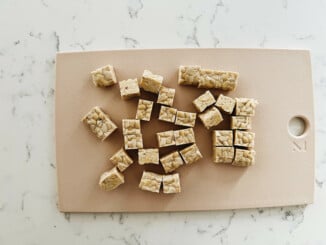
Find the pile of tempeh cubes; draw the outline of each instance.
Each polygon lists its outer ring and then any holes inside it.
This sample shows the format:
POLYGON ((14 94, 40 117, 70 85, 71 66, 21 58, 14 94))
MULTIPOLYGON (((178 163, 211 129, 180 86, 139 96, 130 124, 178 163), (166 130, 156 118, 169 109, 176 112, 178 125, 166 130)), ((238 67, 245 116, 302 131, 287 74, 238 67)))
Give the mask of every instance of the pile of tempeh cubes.
MULTIPOLYGON (((199 160, 203 157, 196 143, 194 130, 197 113, 183 111, 172 107, 175 95, 175 89, 163 86, 163 76, 154 74, 150 70, 145 70, 140 81, 136 78, 127 79, 119 82, 120 94, 122 99, 127 100, 131 98, 141 96, 141 89, 158 95, 155 103, 160 104, 159 120, 184 127, 182 129, 165 131, 156 133, 158 148, 143 148, 143 138, 141 130, 141 121, 150 121, 154 105, 154 101, 139 98, 135 118, 122 119, 122 130, 124 142, 124 146, 111 156, 110 160, 114 167, 100 176, 99 185, 104 190, 113 190, 125 182, 123 173, 134 161, 126 151, 133 150, 138 150, 138 165, 152 164, 161 165, 165 174, 143 171, 139 184, 140 189, 152 192, 159 193, 162 185, 163 193, 181 193, 180 174, 173 172, 181 166, 191 164, 199 160), (167 146, 185 146, 180 150, 174 150, 162 156, 159 149, 167 146)), ((254 142, 255 134, 251 131, 251 122, 255 112, 255 108, 258 103, 255 99, 245 98, 233 98, 220 94, 217 99, 208 89, 192 102, 198 113, 198 116, 205 128, 209 130, 221 123, 226 116, 231 117, 230 130, 212 130, 213 162, 218 163, 227 163, 236 166, 248 166, 254 164, 255 160, 254 142)), ((179 66, 178 85, 195 86, 199 88, 216 89, 227 91, 233 91, 237 86, 239 76, 237 72, 231 72, 203 69, 199 66, 179 66)), ((109 116, 100 108, 96 106, 89 111, 82 119, 96 136, 103 141, 109 137, 118 127, 109 116)), ((99 87, 108 87, 117 83, 116 77, 113 66, 108 65, 91 72, 93 84, 99 87)))

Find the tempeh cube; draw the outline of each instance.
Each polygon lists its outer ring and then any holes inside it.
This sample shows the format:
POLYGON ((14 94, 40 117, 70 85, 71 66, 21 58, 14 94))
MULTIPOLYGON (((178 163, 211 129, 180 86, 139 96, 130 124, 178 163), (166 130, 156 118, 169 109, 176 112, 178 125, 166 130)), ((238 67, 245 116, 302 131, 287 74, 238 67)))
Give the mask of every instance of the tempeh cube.
POLYGON ((194 65, 192 66, 181 66, 179 67, 178 84, 181 85, 188 85, 197 86, 199 81, 200 71, 200 66, 196 66, 194 65))
POLYGON ((196 113, 180 111, 177 111, 176 120, 175 119, 175 124, 180 126, 193 127, 195 126, 196 118, 197 114, 196 113))
POLYGON ((249 130, 251 130, 252 126, 252 122, 251 117, 239 116, 232 116, 231 119, 231 129, 249 130))
POLYGON ((182 164, 183 166, 183 161, 178 151, 175 151, 169 154, 164 156, 165 157, 160 158, 160 161, 162 165, 165 172, 166 173, 172 172, 173 171, 180 167, 182 164))
POLYGON ((99 68, 91 72, 92 80, 95 86, 102 87, 107 87, 113 85, 117 83, 117 81, 115 73, 113 66, 109 65, 107 65, 99 68))
POLYGON ((195 141, 195 137, 194 132, 192 128, 186 128, 188 129, 183 129, 174 131, 174 137, 176 145, 182 145, 192 143, 196 142, 195 141))
POLYGON ((140 165, 149 164, 159 164, 159 150, 156 148, 150 148, 148 149, 139 149, 138 152, 138 162, 140 165))
POLYGON ((200 69, 200 73, 198 85, 198 88, 205 88, 210 89, 212 88, 219 89, 227 91, 235 90, 236 87, 239 74, 237 72, 223 71, 214 70, 208 69, 200 69))
POLYGON ((124 178, 123 174, 118 171, 116 167, 115 167, 110 170, 105 172, 100 176, 99 185, 101 189, 108 191, 110 191, 116 188, 120 185, 124 183, 124 178))
POLYGON ((228 114, 231 114, 233 112, 235 105, 235 100, 233 98, 226 96, 225 96, 222 94, 220 94, 218 98, 216 103, 215 104, 216 107, 228 114))
POLYGON ((128 150, 139 149, 143 148, 143 145, 142 134, 127 134, 129 135, 124 135, 124 139, 125 149, 128 150))
POLYGON ((160 90, 159 91, 158 100, 157 98, 157 103, 169 106, 172 106, 173 104, 175 93, 175 89, 171 88, 166 88, 168 87, 161 86, 160 90))
POLYGON ((196 108, 198 112, 202 112, 208 107, 214 104, 215 103, 215 99, 211 92, 208 89, 207 91, 198 97, 192 102, 195 107, 196 108))
POLYGON ((159 116, 159 120, 167 122, 175 123, 176 116, 177 112, 177 109, 165 106, 161 106, 159 116))
POLYGON ((189 146, 180 151, 179 152, 183 159, 186 164, 190 164, 195 162, 204 157, 202 155, 196 144, 193 144, 189 146))
POLYGON ((181 191, 180 181, 179 174, 177 173, 173 174, 167 175, 163 175, 163 193, 168 194, 176 193, 180 193, 181 191))
POLYGON ((139 98, 138 105, 136 115, 136 119, 139 119, 145 121, 150 121, 150 119, 153 107, 153 102, 148 100, 140 99, 139 98))
POLYGON ((232 163, 232 162, 234 158, 234 147, 214 147, 213 145, 213 162, 216 163, 232 163))
POLYGON ((251 148, 255 146, 254 145, 255 133, 246 131, 235 130, 235 135, 234 144, 235 146, 239 146, 251 148))
POLYGON ((122 119, 122 125, 123 135, 136 134, 141 134, 141 129, 140 120, 138 119, 122 119))
POLYGON ((97 106, 93 108, 83 117, 82 121, 88 125, 88 126, 91 130, 97 137, 103 141, 110 135, 118 128, 116 124, 111 120, 109 116, 105 113, 97 106))
POLYGON ((161 184, 162 182, 162 175, 147 171, 143 171, 143 173, 139 184, 139 188, 143 190, 152 192, 157 193, 159 193, 161 184))
POLYGON ((211 107, 211 108, 200 114, 199 113, 199 117, 203 124, 207 129, 209 129, 214 126, 216 126, 223 121, 223 119, 222 115, 218 109, 214 107, 211 107))
POLYGON ((254 116, 255 114, 255 109, 258 104, 258 102, 256 99, 248 98, 235 98, 236 102, 235 111, 235 115, 238 116, 254 116))
POLYGON ((130 166, 133 162, 132 158, 129 156, 123 148, 122 148, 116 152, 110 159, 111 162, 122 172, 130 166))
POLYGON ((163 76, 154 74, 150 71, 148 70, 144 70, 140 84, 140 87, 144 89, 146 91, 153 93, 158 93, 161 86, 162 86, 163 80, 163 76))
POLYGON ((171 131, 160 132, 156 133, 157 137, 158 145, 159 147, 163 147, 175 145, 175 142, 174 133, 171 129, 171 131))
POLYGON ((212 133, 212 138, 213 146, 233 146, 233 134, 232 130, 214 130, 212 133))
POLYGON ((237 166, 244 167, 252 165, 256 164, 255 163, 255 158, 256 152, 253 150, 236 149, 235 152, 235 158, 232 164, 232 165, 237 166))
POLYGON ((131 79, 125 80, 119 82, 120 92, 121 98, 126 100, 135 97, 140 96, 140 92, 139 85, 136 77, 135 79, 131 79))

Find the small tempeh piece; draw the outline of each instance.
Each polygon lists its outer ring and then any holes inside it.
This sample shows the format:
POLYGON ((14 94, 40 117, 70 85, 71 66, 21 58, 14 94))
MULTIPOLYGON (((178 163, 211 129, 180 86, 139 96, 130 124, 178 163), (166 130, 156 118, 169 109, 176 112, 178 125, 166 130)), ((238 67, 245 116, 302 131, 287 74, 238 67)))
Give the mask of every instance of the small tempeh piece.
POLYGON ((116 167, 115 167, 110 170, 103 173, 100 177, 99 184, 100 188, 106 191, 110 191, 116 188, 120 185, 124 183, 124 178, 123 174, 118 171, 116 167))
POLYGON ((196 118, 197 114, 196 113, 180 111, 177 111, 175 123, 175 125, 190 127, 194 127, 195 126, 196 118))
POLYGON ((252 165, 256 164, 255 163, 255 158, 256 152, 253 150, 236 149, 235 152, 235 158, 232 164, 232 165, 237 166, 244 167, 252 165))
POLYGON ((137 78, 133 79, 124 80, 119 82, 120 92, 121 98, 125 100, 135 97, 141 96, 140 95, 140 91, 138 83, 137 78))
POLYGON ((143 145, 142 134, 127 134, 129 135, 124 135, 124 146, 126 150, 130 150, 139 149, 143 148, 143 145))
POLYGON ((159 150, 156 148, 149 148, 147 149, 139 149, 138 152, 138 162, 140 165, 149 164, 159 164, 159 150))
POLYGON ((256 99, 248 98, 235 98, 236 102, 235 111, 235 115, 238 116, 254 116, 255 114, 255 109, 258 104, 258 102, 256 99))
POLYGON ((122 172, 128 168, 133 162, 132 158, 129 156, 123 148, 122 148, 116 152, 110 159, 111 162, 122 172))
POLYGON ((237 146, 246 147, 250 148, 254 147, 254 145, 255 133, 246 131, 235 130, 235 134, 234 145, 237 146))
POLYGON ((165 106, 161 106, 159 116, 159 120, 172 123, 176 123, 175 122, 177 111, 177 109, 165 106))
POLYGON ((159 91, 162 85, 163 81, 163 76, 154 74, 150 71, 148 70, 144 70, 140 84, 140 87, 146 91, 157 94, 159 91))
POLYGON ((214 130, 212 133, 212 138, 213 146, 233 146, 233 134, 232 130, 214 130))
POLYGON ((199 117, 203 124, 207 129, 209 129, 214 126, 216 126, 223 121, 223 119, 222 115, 219 110, 215 107, 213 106, 204 112, 200 114, 199 113, 199 117))
POLYGON ((214 147, 213 145, 213 162, 216 163, 232 163, 234 158, 234 147, 214 147))
POLYGON ((114 69, 112 65, 108 65, 101 67, 91 72, 92 80, 95 86, 100 87, 107 87, 113 85, 117 83, 117 81, 114 69))
POLYGON ((165 173, 169 173, 175 170, 181 166, 182 164, 183 166, 183 161, 178 151, 175 151, 169 154, 164 156, 165 157, 160 158, 160 161, 162 165, 165 172, 165 173))
POLYGON ((199 81, 200 71, 200 66, 196 66, 194 65, 192 66, 181 66, 179 67, 178 84, 181 85, 188 85, 197 86, 199 81))
POLYGON ((173 174, 167 175, 163 175, 163 193, 167 194, 180 193, 181 191, 180 181, 179 174, 177 173, 173 174))
POLYGON ((138 105, 136 115, 136 119, 139 119, 145 121, 150 121, 152 111, 153 107, 153 102, 148 100, 140 99, 139 98, 138 105))
POLYGON ((162 175, 147 171, 143 171, 143 173, 139 184, 139 188, 143 190, 152 192, 157 193, 159 193, 161 184, 162 182, 162 175))
POLYGON ((175 145, 174 131, 171 130, 171 131, 160 132, 156 133, 157 137, 158 145, 160 148, 163 147, 175 145))
POLYGON ((183 159, 186 164, 190 164, 195 162, 204 157, 202 155, 196 144, 193 144, 189 146, 180 151, 179 152, 183 159))
POLYGON ((170 106, 174 105, 173 104, 175 93, 175 89, 162 86, 161 86, 158 97, 157 102, 159 104, 170 106))
POLYGON ((215 104, 216 107, 221 110, 228 114, 231 114, 233 112, 235 105, 235 100, 233 98, 226 96, 225 96, 222 94, 220 94, 215 104))
POLYGON ((216 102, 214 97, 212 93, 208 90, 206 92, 202 94, 198 97, 192 102, 195 107, 196 108, 198 112, 202 112, 208 107, 212 105, 216 102))
POLYGON ((252 122, 251 117, 239 116, 232 116, 231 119, 231 129, 247 130, 251 130, 252 128, 252 122))
POLYGON ((97 106, 93 108, 82 118, 82 120, 91 130, 97 137, 103 141, 110 135, 118 128, 117 126, 110 118, 106 113, 104 113, 100 107, 97 106))
POLYGON ((141 134, 141 129, 140 120, 138 119, 122 119, 122 125, 123 135, 136 134, 141 134))
POLYGON ((198 85, 198 88, 202 88, 211 89, 211 88, 220 89, 226 91, 230 91, 234 90, 237 86, 237 82, 239 74, 236 72, 226 71, 222 71, 207 69, 200 69, 200 73, 198 85))
POLYGON ((195 141, 195 137, 194 132, 192 128, 185 128, 187 129, 183 129, 174 131, 174 136, 175 142, 177 146, 187 144, 194 143, 195 141))

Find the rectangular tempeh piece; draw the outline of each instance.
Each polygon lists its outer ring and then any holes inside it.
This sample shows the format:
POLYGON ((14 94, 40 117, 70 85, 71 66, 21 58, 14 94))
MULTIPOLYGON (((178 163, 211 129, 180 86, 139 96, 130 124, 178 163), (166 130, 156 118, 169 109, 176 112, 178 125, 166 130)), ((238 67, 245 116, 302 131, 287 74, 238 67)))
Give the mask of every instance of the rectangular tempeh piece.
POLYGON ((164 156, 165 157, 160 158, 160 161, 162 165, 165 172, 165 173, 169 173, 175 170, 181 166, 182 164, 183 166, 183 161, 178 151, 175 151, 169 154, 164 156))
POLYGON ((195 162, 204 157, 202 155, 196 144, 193 144, 185 148, 180 151, 179 152, 183 159, 186 164, 190 164, 195 162))
POLYGON ((195 126, 196 118, 197 114, 196 113, 180 111, 177 111, 176 119, 175 121, 175 125, 190 127, 194 127, 195 126))
POLYGON ((129 135, 124 135, 124 141, 125 149, 128 150, 139 149, 143 148, 143 145, 142 134, 127 134, 129 135))
POLYGON ((154 74, 150 71, 148 70, 144 70, 140 84, 140 87, 146 91, 157 94, 158 93, 161 86, 162 86, 163 80, 163 76, 154 74))
POLYGON ((139 184, 139 188, 143 190, 152 192, 157 193, 159 193, 161 184, 162 182, 162 175, 147 171, 143 171, 143 173, 139 184))
POLYGON ((95 86, 102 87, 107 87, 113 85, 117 83, 117 81, 115 73, 113 66, 109 65, 107 65, 102 67, 101 67, 91 72, 92 80, 95 86))
POLYGON ((138 162, 140 165, 149 164, 159 164, 159 150, 156 148, 149 148, 147 149, 139 149, 138 152, 138 162))
POLYGON ((210 91, 208 90, 202 94, 198 97, 192 102, 195 107, 196 108, 198 112, 202 112, 208 107, 212 105, 216 102, 214 97, 210 91))
POLYGON ((233 98, 226 96, 225 96, 222 94, 220 94, 215 104, 216 107, 221 110, 228 114, 231 114, 233 112, 235 105, 235 100, 233 98))
POLYGON ((216 163, 232 163, 234 158, 234 147, 217 147, 213 146, 213 162, 216 163))
POLYGON ((124 183, 124 178, 123 174, 118 171, 116 167, 115 167, 110 170, 105 172, 100 176, 99 185, 101 189, 108 191, 110 191, 116 188, 120 185, 124 183))
POLYGON ((231 129, 249 130, 253 129, 252 128, 252 122, 251 117, 239 116, 232 116, 231 119, 231 129))
POLYGON ((165 106, 161 106, 159 116, 159 120, 172 123, 176 123, 175 122, 177 111, 177 109, 170 107, 165 106))
POLYGON ((256 99, 248 98, 235 98, 236 102, 235 111, 235 115, 238 116, 254 116, 255 114, 255 109, 258 104, 258 102, 256 99))
POLYGON ((195 65, 191 66, 181 66, 179 67, 178 82, 179 85, 188 85, 197 86, 199 81, 198 81, 200 74, 200 66, 196 66, 195 65))
POLYGON ((150 121, 152 111, 153 107, 153 102, 148 100, 140 99, 139 98, 138 105, 136 115, 136 119, 139 119, 145 121, 150 121))
POLYGON ((158 145, 160 148, 163 147, 175 145, 174 131, 171 130, 171 131, 160 132, 156 133, 157 137, 158 145))
POLYGON ((235 152, 235 158, 232 164, 232 165, 237 166, 244 167, 252 165, 256 164, 255 163, 255 158, 256 152, 253 150, 236 149, 235 152))
POLYGON ((131 79, 125 80, 119 82, 120 92, 121 98, 125 100, 135 97, 140 96, 140 91, 138 81, 136 77, 135 79, 131 79))
POLYGON ((233 134, 232 130, 214 130, 212 133, 212 138, 213 146, 233 146, 233 134))
POLYGON ((122 148, 116 152, 110 159, 111 162, 122 172, 130 166, 133 162, 132 158, 129 156, 123 148, 122 148))
POLYGON ((194 132, 192 128, 186 128, 188 129, 183 129, 174 131, 174 137, 176 145, 182 145, 192 143, 196 142, 195 141, 195 137, 194 132))
POLYGON ((239 74, 236 72, 226 71, 222 71, 207 69, 200 69, 200 73, 198 85, 198 88, 202 88, 211 89, 211 88, 220 89, 226 91, 230 91, 235 90, 236 87, 239 74))
POLYGON ((103 141, 110 135, 118 128, 116 124, 111 120, 109 116, 105 113, 97 106, 93 108, 83 117, 82 121, 87 125, 96 136, 103 141))
POLYGON ((216 126, 223 121, 223 119, 222 115, 218 109, 215 107, 213 106, 207 110, 199 115, 199 117, 203 124, 207 129, 209 129, 214 126, 216 126))
POLYGON ((177 173, 173 174, 167 175, 163 175, 163 193, 167 194, 180 193, 181 191, 180 181, 179 174, 177 173))
POLYGON ((175 90, 174 88, 170 88, 162 86, 161 86, 158 97, 157 102, 159 104, 170 106, 174 105, 173 104, 175 94, 175 90))
POLYGON ((122 119, 122 127, 123 135, 134 134, 141 134, 141 129, 140 120, 138 119, 122 119))
POLYGON ((235 130, 235 135, 234 144, 235 146, 239 146, 251 148, 255 146, 254 145, 255 133, 246 131, 235 130))

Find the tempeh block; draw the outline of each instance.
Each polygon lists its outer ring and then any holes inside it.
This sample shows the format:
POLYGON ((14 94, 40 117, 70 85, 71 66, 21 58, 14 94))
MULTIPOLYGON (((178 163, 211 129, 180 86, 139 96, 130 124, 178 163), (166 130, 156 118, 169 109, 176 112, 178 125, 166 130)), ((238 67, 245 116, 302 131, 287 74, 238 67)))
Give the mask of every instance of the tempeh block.
POLYGON ((139 98, 138 105, 136 115, 136 119, 139 119, 145 121, 150 121, 152 111, 153 107, 153 102, 148 100, 140 99, 139 98))
POLYGON ((122 172, 130 166, 133 162, 132 158, 129 156, 123 148, 122 148, 116 152, 110 159, 111 162, 122 172))
POLYGON ((206 92, 202 94, 198 97, 192 102, 195 107, 196 108, 198 112, 202 112, 208 107, 212 105, 216 102, 214 97, 210 91, 208 89, 206 92))
POLYGON ((163 175, 163 193, 167 194, 180 193, 181 191, 180 181, 179 174, 177 173, 173 174, 167 175, 163 175))
POLYGON ((182 164, 183 166, 183 161, 178 151, 175 151, 169 154, 164 156, 165 157, 160 158, 160 161, 162 165, 165 172, 166 173, 172 172, 173 171, 180 167, 182 164))
POLYGON ((110 170, 105 172, 100 176, 99 185, 101 189, 108 191, 110 191, 116 188, 120 185, 124 183, 124 178, 123 174, 118 171, 116 167, 115 167, 110 170))
POLYGON ((193 144, 185 148, 180 151, 179 152, 183 159, 186 164, 190 164, 195 162, 204 157, 202 155, 196 144, 193 144))
POLYGON ((162 182, 162 175, 147 171, 143 171, 143 173, 139 184, 139 188, 143 190, 152 192, 157 193, 159 193, 161 184, 162 182))

